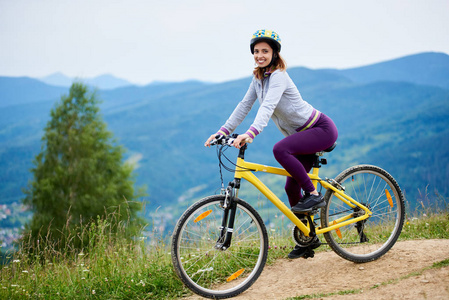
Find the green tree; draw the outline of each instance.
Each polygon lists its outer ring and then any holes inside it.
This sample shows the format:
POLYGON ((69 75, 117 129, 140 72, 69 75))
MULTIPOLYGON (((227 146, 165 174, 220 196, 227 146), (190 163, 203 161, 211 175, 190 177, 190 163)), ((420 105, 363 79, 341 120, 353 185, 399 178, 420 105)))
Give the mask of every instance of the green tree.
POLYGON ((134 190, 133 166, 123 162, 124 149, 113 140, 111 132, 107 130, 106 125, 99 114, 97 94, 88 91, 87 87, 80 83, 73 83, 68 95, 62 95, 61 100, 51 112, 51 118, 45 129, 41 151, 34 160, 34 167, 31 171, 34 177, 25 191, 24 203, 30 206, 34 216, 25 228, 32 242, 44 237, 63 248, 71 238, 70 243, 80 247, 89 239, 80 232, 88 224, 98 219, 111 220, 125 228, 124 233, 132 235, 140 229, 143 220, 137 216, 142 207, 137 198, 143 195, 142 189, 134 190))

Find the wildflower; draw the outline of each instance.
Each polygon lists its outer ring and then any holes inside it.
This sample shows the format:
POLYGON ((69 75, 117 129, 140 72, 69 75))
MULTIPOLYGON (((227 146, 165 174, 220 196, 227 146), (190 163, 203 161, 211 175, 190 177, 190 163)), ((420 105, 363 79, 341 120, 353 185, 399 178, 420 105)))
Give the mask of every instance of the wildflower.
POLYGON ((96 291, 94 290, 92 290, 92 294, 95 295, 96 293, 96 291))
POLYGON ((106 276, 105 281, 106 282, 108 282, 108 278, 106 276))

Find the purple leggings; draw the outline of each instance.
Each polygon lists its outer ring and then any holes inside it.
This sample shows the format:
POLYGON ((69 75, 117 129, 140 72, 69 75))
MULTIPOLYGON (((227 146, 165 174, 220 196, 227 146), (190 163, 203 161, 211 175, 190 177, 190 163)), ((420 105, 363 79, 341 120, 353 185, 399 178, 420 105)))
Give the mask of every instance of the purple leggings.
POLYGON ((333 145, 337 139, 338 135, 338 131, 332 119, 321 113, 317 122, 310 128, 304 131, 298 132, 281 140, 275 144, 273 151, 275 158, 281 165, 293 177, 287 177, 285 188, 291 206, 296 205, 302 197, 301 188, 306 192, 312 192, 315 188, 310 179, 307 173, 311 170, 315 153, 326 149, 333 145))

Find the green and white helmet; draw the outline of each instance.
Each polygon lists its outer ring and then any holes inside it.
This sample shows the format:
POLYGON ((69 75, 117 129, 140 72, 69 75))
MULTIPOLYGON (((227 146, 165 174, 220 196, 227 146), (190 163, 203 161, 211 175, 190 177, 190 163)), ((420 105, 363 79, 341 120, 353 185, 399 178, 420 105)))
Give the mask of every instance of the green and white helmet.
POLYGON ((269 43, 274 48, 272 48, 278 52, 282 51, 281 50, 281 40, 279 35, 274 31, 270 30, 263 29, 255 32, 252 37, 250 44, 251 53, 254 54, 254 48, 257 43, 261 41, 265 41, 269 43))

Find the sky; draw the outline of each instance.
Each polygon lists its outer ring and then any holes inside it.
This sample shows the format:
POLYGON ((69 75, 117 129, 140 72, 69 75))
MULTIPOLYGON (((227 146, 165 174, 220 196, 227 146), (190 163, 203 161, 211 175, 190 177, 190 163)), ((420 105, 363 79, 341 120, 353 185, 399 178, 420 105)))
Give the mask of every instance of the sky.
POLYGON ((110 74, 137 84, 145 84, 155 81, 173 81, 194 80, 221 82, 250 76, 254 67, 254 61, 249 49, 249 42, 253 33, 259 29, 274 29, 282 39, 282 54, 289 67, 303 66, 314 69, 323 68, 352 68, 428 51, 449 53, 449 0, 443 0, 315 0, 260 0, 254 1, 242 0, 5 0, 0 0, 0 76, 25 76, 40 78, 59 72, 71 77, 88 78, 106 74, 110 74))

